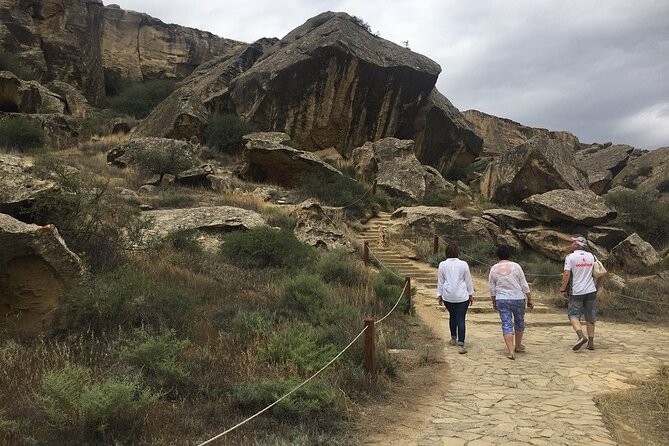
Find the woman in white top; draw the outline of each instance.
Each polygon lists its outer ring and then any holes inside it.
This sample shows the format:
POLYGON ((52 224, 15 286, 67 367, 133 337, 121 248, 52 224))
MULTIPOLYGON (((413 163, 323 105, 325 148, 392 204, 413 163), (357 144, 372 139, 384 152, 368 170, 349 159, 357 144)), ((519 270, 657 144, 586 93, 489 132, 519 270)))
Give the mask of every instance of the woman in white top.
POLYGON ((468 264, 458 258, 459 250, 456 244, 450 243, 446 249, 446 259, 439 264, 438 271, 437 299, 439 304, 443 304, 449 312, 449 325, 451 337, 450 345, 458 345, 459 353, 463 354, 467 352, 465 345, 465 319, 468 307, 472 304, 473 284, 468 264))
POLYGON ((525 347, 522 343, 524 332, 524 323, 525 307, 532 309, 533 305, 530 290, 523 271, 519 264, 509 261, 510 254, 508 246, 500 245, 497 251, 499 262, 492 266, 489 275, 489 287, 493 308, 499 312, 502 325, 503 336, 508 352, 508 359, 515 360, 515 353, 525 351, 525 347))

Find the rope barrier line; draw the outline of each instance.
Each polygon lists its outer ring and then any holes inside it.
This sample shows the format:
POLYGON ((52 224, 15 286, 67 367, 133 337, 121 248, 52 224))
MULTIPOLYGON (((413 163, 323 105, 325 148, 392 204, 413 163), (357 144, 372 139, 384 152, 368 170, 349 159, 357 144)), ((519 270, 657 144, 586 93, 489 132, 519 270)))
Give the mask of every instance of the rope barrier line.
POLYGON ((363 334, 368 327, 364 327, 358 335, 338 354, 320 369, 300 384, 266 407, 232 427, 221 433, 199 444, 198 446, 203 446, 208 444, 236 429, 241 426, 257 417, 271 408, 298 390, 317 376, 335 361, 357 341, 363 334))
POLYGON ((401 279, 405 279, 405 277, 399 275, 394 271, 388 267, 379 259, 378 258, 370 248, 368 248, 370 253, 373 257, 380 265, 382 267, 395 276, 401 279))
POLYGON ((605 292, 620 296, 625 298, 638 301, 655 304, 662 305, 669 305, 669 302, 660 302, 654 301, 638 298, 633 297, 622 294, 608 290, 604 289, 605 292))
POLYGON ((355 201, 349 204, 344 206, 339 206, 343 209, 352 206, 357 203, 361 201, 369 192, 373 190, 374 186, 373 183, 365 192, 364 194, 355 201))
POLYGON ((377 324, 382 322, 395 310, 402 298, 403 297, 408 285, 409 285, 409 282, 406 282, 404 286, 400 295, 395 304, 387 314, 377 321, 374 323, 378 323, 377 324))

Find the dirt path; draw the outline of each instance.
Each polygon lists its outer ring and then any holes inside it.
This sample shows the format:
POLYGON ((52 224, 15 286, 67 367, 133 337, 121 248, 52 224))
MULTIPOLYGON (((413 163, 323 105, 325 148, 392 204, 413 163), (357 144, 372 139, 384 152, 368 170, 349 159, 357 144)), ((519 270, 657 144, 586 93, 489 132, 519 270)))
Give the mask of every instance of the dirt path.
MULTIPOLYGON (((434 268, 413 262, 415 268, 424 270, 423 283, 418 282, 419 295, 416 300, 416 313, 443 344, 443 363, 432 366, 423 381, 427 388, 409 388, 421 383, 420 379, 403 387, 387 404, 371 407, 368 413, 375 422, 374 426, 367 425, 364 445, 476 446, 499 445, 559 445, 563 444, 616 445, 593 400, 597 394, 630 388, 629 382, 650 377, 669 356, 669 337, 664 329, 635 324, 621 324, 598 321, 594 352, 584 349, 575 353, 570 349, 576 338, 563 313, 552 312, 528 313, 525 342, 528 352, 518 355, 515 361, 507 360, 497 313, 469 313, 467 317, 467 343, 469 351, 466 355, 459 355, 456 348, 448 346, 448 318, 442 307, 437 306, 434 296, 434 284, 426 282, 430 274, 437 275, 434 268)), ((475 277, 475 295, 484 295, 487 289, 485 277, 475 277)), ((548 299, 539 293, 534 293, 537 301, 548 299)), ((482 310, 489 302, 480 302, 476 306, 482 310)))

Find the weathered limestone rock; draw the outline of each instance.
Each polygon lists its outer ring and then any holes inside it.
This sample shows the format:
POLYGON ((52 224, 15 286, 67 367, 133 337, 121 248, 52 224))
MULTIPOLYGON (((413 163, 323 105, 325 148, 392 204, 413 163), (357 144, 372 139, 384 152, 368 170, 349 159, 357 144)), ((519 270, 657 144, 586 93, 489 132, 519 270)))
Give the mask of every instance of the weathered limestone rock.
POLYGON ((101 46, 103 65, 127 77, 143 80, 156 79, 182 79, 189 75, 196 67, 213 57, 232 54, 245 45, 244 43, 216 36, 208 32, 172 24, 166 24, 159 20, 142 13, 122 9, 115 5, 107 5, 102 12, 102 27, 101 46))
POLYGON ((464 117, 472 124, 474 132, 483 139, 483 155, 499 155, 535 137, 554 139, 563 141, 571 150, 576 150, 580 148, 580 143, 577 137, 568 132, 560 131, 550 131, 546 129, 528 127, 509 119, 494 116, 475 110, 468 110, 463 112, 464 117))
POLYGON ((525 228, 537 225, 536 224, 535 220, 527 213, 523 211, 506 209, 501 208, 499 209, 489 209, 484 212, 483 217, 488 219, 494 222, 503 229, 512 228, 525 228))
POLYGON ((534 250, 551 259, 558 261, 563 261, 566 255, 570 252, 571 239, 571 234, 565 234, 554 229, 538 226, 538 227, 521 230, 516 230, 515 233, 528 245, 534 250))
MULTIPOLYGON (((102 10, 104 6, 100 0, 46 0, 30 2, 19 0, 5 0, 0 5, 0 16, 3 22, 0 28, 0 45, 8 51, 19 55, 23 63, 33 71, 39 79, 58 79, 77 87, 89 101, 95 102, 104 96, 104 86, 103 71, 100 51, 102 10)), ((133 50, 127 47, 126 51, 133 50)))
POLYGON ((131 131, 135 124, 134 120, 129 119, 125 118, 121 118, 117 117, 112 119, 108 124, 109 134, 127 134, 131 131))
POLYGON ((91 113, 91 106, 85 97, 73 86, 65 82, 54 80, 48 84, 50 88, 58 92, 65 103, 65 109, 64 113, 72 116, 76 118, 83 118, 89 116, 91 113))
POLYGON ((611 249, 625 239, 627 235, 623 229, 607 226, 597 226, 590 228, 587 232, 587 239, 590 241, 607 249, 611 249))
POLYGON ((617 175, 626 165, 634 148, 628 145, 613 145, 605 147, 601 147, 598 145, 593 145, 586 149, 576 153, 575 158, 580 169, 587 173, 590 189, 595 193, 600 195, 606 191, 613 177, 617 175))
POLYGON ((353 251, 352 245, 343 232, 338 229, 334 224, 331 219, 327 217, 323 209, 317 201, 310 199, 296 206, 290 215, 296 218, 297 223, 293 232, 297 239, 309 246, 327 250, 331 250, 337 248, 343 248, 349 251, 353 251))
POLYGON ((205 230, 209 232, 223 232, 235 230, 249 229, 266 224, 263 218, 258 212, 227 206, 213 206, 211 207, 203 207, 148 211, 141 214, 148 219, 152 219, 154 224, 152 229, 146 231, 146 237, 152 237, 165 238, 171 233, 186 230, 205 230))
POLYGON ((343 163, 344 159, 334 147, 326 149, 320 150, 313 153, 324 161, 332 165, 342 161, 343 163))
POLYGON ((424 171, 424 176, 426 188, 426 192, 431 191, 443 190, 454 191, 456 190, 456 186, 444 179, 437 169, 426 165, 421 166, 424 171))
POLYGON ((633 233, 619 244, 615 246, 612 250, 617 262, 622 265, 624 269, 634 272, 641 271, 645 268, 653 266, 660 262, 660 257, 652 245, 642 239, 637 233, 633 233))
POLYGON ((144 119, 131 131, 134 137, 159 137, 190 140, 194 137, 203 142, 203 133, 207 123, 209 113, 200 99, 190 88, 182 87, 173 92, 170 96, 163 101, 144 119))
POLYGON ((245 180, 259 182, 268 182, 287 187, 293 187, 299 184, 301 178, 308 175, 313 175, 321 177, 330 177, 334 175, 342 176, 342 173, 310 152, 301 151, 285 145, 275 143, 276 138, 288 140, 287 136, 280 136, 275 133, 266 136, 260 132, 244 136, 247 142, 243 153, 246 163, 242 170, 241 175, 245 180))
POLYGON ((169 153, 175 158, 190 159, 193 164, 196 160, 199 146, 188 142, 165 138, 136 138, 121 143, 112 149, 107 154, 107 161, 113 165, 120 167, 124 167, 137 164, 137 158, 144 151, 155 151, 169 153))
POLYGON ((207 177, 216 173, 215 168, 210 164, 205 164, 198 166, 179 173, 176 175, 175 182, 182 185, 189 186, 198 186, 211 185, 207 179, 207 177))
POLYGON ((570 147, 563 142, 555 139, 533 138, 527 142, 504 153, 489 165, 481 179, 481 193, 487 198, 493 201, 504 204, 517 204, 531 195, 544 193, 556 189, 584 190, 588 188, 588 181, 585 173, 578 169, 570 147))
POLYGON ((456 211, 443 207, 415 206, 417 207, 402 207, 392 213, 387 230, 389 235, 408 240, 421 239, 430 239, 436 234, 448 242, 455 242, 461 245, 474 240, 487 239, 493 241, 490 234, 482 221, 475 219, 470 219, 463 216, 456 211))
POLYGON ((20 79, 13 73, 6 71, 0 71, 0 111, 4 112, 27 113, 31 114, 35 113, 44 114, 54 113, 61 114, 65 113, 65 100, 55 93, 35 81, 24 81, 20 79))
POLYGON ((659 198, 665 202, 669 202, 669 146, 647 152, 640 156, 630 160, 628 163, 612 181, 612 185, 616 186, 620 185, 634 189, 659 198))
POLYGON ((36 178, 31 172, 34 164, 32 158, 26 158, 8 154, 0 154, 0 212, 12 215, 16 217, 22 209, 28 207, 31 201, 40 194, 58 189, 56 184, 50 181, 47 181, 36 178))
POLYGON ((548 223, 569 222, 590 226, 606 222, 616 217, 617 212, 609 208, 601 197, 589 190, 576 191, 565 189, 557 189, 541 194, 533 195, 523 200, 522 206, 525 211, 537 220, 548 223))
POLYGON ((40 226, 21 222, 8 215, 0 214, 0 289, 0 325, 7 328, 31 331, 39 329, 49 313, 58 305, 59 293, 63 285, 80 279, 85 272, 79 257, 69 250, 54 225, 40 226))

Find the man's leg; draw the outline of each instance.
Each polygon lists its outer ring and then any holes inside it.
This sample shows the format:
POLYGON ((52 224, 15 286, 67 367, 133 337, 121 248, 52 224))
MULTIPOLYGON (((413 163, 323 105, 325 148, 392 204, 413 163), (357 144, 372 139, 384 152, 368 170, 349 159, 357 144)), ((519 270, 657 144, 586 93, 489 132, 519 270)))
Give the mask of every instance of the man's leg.
POLYGON ((580 319, 584 312, 584 296, 575 296, 571 295, 569 300, 568 307, 568 316, 571 324, 578 337, 578 341, 573 345, 572 349, 575 351, 579 350, 588 340, 583 333, 582 327, 580 319))
POLYGON ((588 339, 587 346, 588 350, 594 350, 594 336, 595 332, 596 312, 597 308, 596 303, 596 293, 591 293, 585 297, 584 302, 584 306, 588 339))

